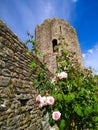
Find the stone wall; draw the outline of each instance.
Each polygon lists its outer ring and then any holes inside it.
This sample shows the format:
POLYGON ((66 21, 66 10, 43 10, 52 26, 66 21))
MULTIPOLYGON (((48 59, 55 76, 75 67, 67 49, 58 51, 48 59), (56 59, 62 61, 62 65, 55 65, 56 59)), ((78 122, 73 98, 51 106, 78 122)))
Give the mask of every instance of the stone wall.
MULTIPOLYGON (((42 114, 39 109, 38 105, 35 101, 35 98, 37 95, 38 94, 36 88, 35 89, 32 85, 32 81, 36 78, 37 73, 33 73, 32 77, 30 77, 31 70, 28 66, 29 62, 32 60, 37 59, 35 55, 33 54, 31 54, 31 56, 29 58, 25 56, 25 54, 28 50, 28 48, 21 42, 19 40, 17 36, 0 20, 0 130, 44 130, 48 130, 49 126, 49 125, 46 121, 46 119, 42 118, 42 114), (44 121, 45 126, 42 129, 42 121, 44 121)), ((40 70, 41 68, 41 64, 38 60, 38 66, 40 70)))
POLYGON ((62 48, 65 49, 67 49, 71 51, 72 52, 72 56, 71 59, 73 63, 73 64, 78 65, 82 67, 84 66, 83 63, 83 62, 80 46, 78 40, 77 34, 75 29, 71 26, 70 27, 69 23, 64 20, 56 18, 52 18, 54 19, 46 19, 42 24, 37 26, 35 31, 36 43, 37 46, 36 46, 38 50, 44 54, 44 57, 39 60, 43 61, 52 73, 56 71, 57 67, 56 61, 56 57, 58 54, 58 52, 52 51, 55 49, 52 47, 57 44, 62 44, 62 48), (68 43, 68 46, 64 45, 64 42, 68 43), (53 41, 54 41, 54 45, 53 46, 53 41))

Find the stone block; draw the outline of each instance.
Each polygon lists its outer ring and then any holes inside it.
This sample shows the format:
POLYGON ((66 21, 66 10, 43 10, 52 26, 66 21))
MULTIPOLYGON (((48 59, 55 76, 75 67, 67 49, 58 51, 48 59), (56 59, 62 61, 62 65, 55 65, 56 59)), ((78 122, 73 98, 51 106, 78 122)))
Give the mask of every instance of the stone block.
POLYGON ((3 87, 1 86, 5 87, 9 85, 11 77, 10 79, 10 77, 6 77, 0 76, 0 86, 3 87))

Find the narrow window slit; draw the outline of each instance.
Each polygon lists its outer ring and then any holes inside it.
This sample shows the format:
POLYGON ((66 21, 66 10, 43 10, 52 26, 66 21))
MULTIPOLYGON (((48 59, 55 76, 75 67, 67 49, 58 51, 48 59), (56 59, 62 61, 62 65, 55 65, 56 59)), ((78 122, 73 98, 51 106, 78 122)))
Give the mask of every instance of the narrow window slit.
POLYGON ((54 39, 52 40, 53 52, 57 52, 57 47, 56 49, 57 45, 57 39, 54 39))
POLYGON ((59 26, 60 28, 60 34, 62 34, 61 26, 59 26))

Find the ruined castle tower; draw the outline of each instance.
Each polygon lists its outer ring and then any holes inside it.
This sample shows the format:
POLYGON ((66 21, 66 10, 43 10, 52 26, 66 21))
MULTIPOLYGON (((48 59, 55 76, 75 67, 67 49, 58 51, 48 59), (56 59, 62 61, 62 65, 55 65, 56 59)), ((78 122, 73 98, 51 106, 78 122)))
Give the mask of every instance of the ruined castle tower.
POLYGON ((69 23, 64 20, 55 18, 51 19, 46 19, 41 25, 37 25, 36 29, 35 30, 35 34, 36 44, 37 50, 43 54, 44 54, 44 57, 40 57, 40 59, 48 68, 52 73, 55 73, 57 69, 57 65, 56 60, 57 53, 55 49, 55 46, 59 44, 61 41, 63 45, 64 50, 65 49, 67 49, 71 51, 73 56, 72 58, 72 62, 75 64, 79 64, 79 66, 83 67, 83 61, 81 52, 77 36, 75 29, 69 25, 69 23), (63 44, 64 42, 64 41, 68 43, 68 44, 67 48, 66 45, 63 44))

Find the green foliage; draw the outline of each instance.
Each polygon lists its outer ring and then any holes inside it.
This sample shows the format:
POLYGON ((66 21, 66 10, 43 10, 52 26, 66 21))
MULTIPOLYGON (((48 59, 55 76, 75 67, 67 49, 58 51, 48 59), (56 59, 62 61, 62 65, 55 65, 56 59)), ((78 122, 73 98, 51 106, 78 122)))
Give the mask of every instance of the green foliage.
POLYGON ((56 100, 57 99, 60 103, 63 99, 62 94, 60 92, 59 94, 58 92, 56 100))
POLYGON ((36 68, 37 66, 35 62, 33 61, 31 61, 29 65, 30 68, 36 68))
POLYGON ((36 43, 34 39, 32 38, 34 38, 28 31, 27 34, 29 37, 29 38, 26 42, 25 44, 27 45, 30 44, 32 45, 32 51, 35 52, 36 52, 36 48, 35 47, 36 43))
POLYGON ((65 120, 63 118, 60 122, 60 127, 59 125, 60 130, 64 130, 65 126, 65 120))
MULTIPOLYGON (((96 87, 96 82, 95 82, 93 74, 88 70, 83 70, 77 66, 73 67, 75 66, 71 65, 71 61, 69 61, 70 59, 66 56, 70 56, 68 55, 71 54, 64 50, 62 53, 62 56, 59 57, 57 61, 61 64, 60 65, 58 69, 64 71, 64 66, 66 66, 68 75, 67 79, 58 80, 55 85, 57 86, 57 85, 59 86, 58 93, 58 95, 56 91, 55 95, 56 101, 53 107, 53 109, 58 109, 62 114, 60 122, 64 121, 64 122, 60 124, 61 123, 55 122, 57 123, 60 130, 69 130, 75 129, 79 130, 88 128, 91 129, 98 129, 98 93, 97 95, 98 90, 96 87), (64 62, 61 62, 62 61, 64 62)), ((53 90, 54 92, 55 90, 54 91, 55 86, 54 85, 53 90)))
POLYGON ((28 50, 25 54, 26 57, 31 56, 29 55, 33 52, 30 50, 28 50))
POLYGON ((77 115, 82 117, 83 115, 82 108, 79 104, 75 104, 74 109, 74 113, 75 111, 77 115))
MULTIPOLYGON (((66 70, 68 77, 64 79, 57 79, 55 83, 53 84, 50 82, 46 75, 47 70, 46 68, 42 66, 42 70, 41 71, 37 71, 38 75, 34 81, 33 82, 33 86, 38 86, 39 93, 45 94, 46 90, 48 90, 50 95, 54 96, 55 100, 55 102, 51 109, 47 109, 47 110, 50 114, 50 118, 49 120, 51 125, 53 125, 57 124, 60 130, 83 130, 89 128, 87 129, 93 130, 97 130, 98 128, 98 88, 96 84, 96 79, 98 82, 98 76, 94 77, 92 73, 89 69, 82 69, 78 66, 73 66, 73 65, 70 60, 70 54, 72 53, 67 50, 62 50, 61 53, 61 55, 57 57, 57 61, 59 64, 59 66, 57 72, 61 72, 66 70), (61 118, 57 121, 55 121, 53 120, 51 115, 54 110, 59 110, 61 113, 61 118)), ((37 68, 36 62, 33 61, 28 65, 32 68, 37 68)), ((62 47, 59 44, 60 48, 62 47)))
POLYGON ((38 84, 38 80, 36 79, 35 78, 32 84, 33 86, 37 86, 38 84))

